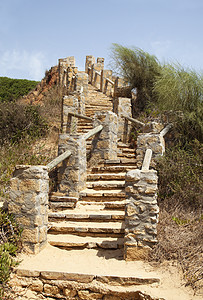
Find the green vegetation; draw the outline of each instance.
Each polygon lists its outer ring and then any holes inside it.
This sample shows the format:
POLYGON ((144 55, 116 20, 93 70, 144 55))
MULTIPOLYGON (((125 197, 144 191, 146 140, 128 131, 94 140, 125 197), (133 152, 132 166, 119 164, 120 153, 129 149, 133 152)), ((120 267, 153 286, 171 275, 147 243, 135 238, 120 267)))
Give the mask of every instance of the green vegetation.
POLYGON ((38 83, 37 81, 32 81, 24 79, 13 79, 6 77, 0 77, 0 102, 9 102, 14 101, 23 96, 24 95, 28 94, 28 92, 35 88, 38 83))
MULTIPOLYGON (((148 122, 155 117, 161 120, 164 116, 169 115, 173 123, 173 128, 170 133, 170 142, 167 146, 165 155, 157 160, 157 169, 159 177, 159 190, 158 201, 160 209, 160 216, 158 228, 158 243, 154 248, 150 258, 151 259, 159 262, 165 259, 172 260, 176 259, 180 262, 187 282, 195 288, 201 287, 202 275, 202 242, 203 228, 202 224, 203 218, 202 208, 203 180, 202 172, 203 158, 203 75, 189 69, 185 69, 177 64, 166 64, 162 65, 155 56, 149 54, 137 48, 130 49, 114 43, 112 52, 113 66, 115 71, 123 76, 129 83, 132 88, 137 88, 137 98, 133 104, 133 108, 134 116, 141 119, 144 118, 144 122, 148 122)), ((132 135, 137 136, 136 131, 132 135)))
POLYGON ((6 292, 8 288, 7 284, 9 280, 13 267, 15 267, 18 263, 16 260, 16 255, 20 248, 20 236, 22 231, 19 227, 12 215, 9 214, 1 210, 0 211, 0 233, 1 237, 0 244, 0 295, 1 299, 6 299, 2 297, 4 297, 6 292))
POLYGON ((10 102, 12 103, 0 103, 0 143, 1 145, 9 141, 9 142, 14 143, 28 136, 33 138, 42 136, 46 134, 48 126, 44 118, 42 117, 39 106, 28 105, 24 105, 10 102))
MULTIPOLYGON (((0 102, 0 201, 5 201, 8 197, 8 191, 11 177, 16 165, 22 164, 39 165, 46 165, 52 158, 51 154, 47 157, 47 151, 44 150, 46 143, 45 139, 49 134, 53 134, 49 129, 49 121, 53 121, 53 117, 55 118, 60 115, 59 102, 60 104, 59 97, 56 97, 56 90, 51 90, 45 99, 45 107, 30 105, 23 105, 15 101, 9 102, 8 100, 19 98, 15 95, 20 95, 28 93, 19 86, 20 94, 14 88, 14 93, 5 101, 0 102)), ((16 260, 16 255, 21 248, 20 237, 22 230, 15 221, 14 217, 5 210, 0 210, 0 299, 12 299, 6 294, 9 294, 9 280, 13 267, 18 263, 16 260)), ((18 81, 23 84, 29 81, 18 81)))
POLYGON ((119 74, 130 84, 131 88, 137 88, 137 94, 136 107, 134 107, 134 115, 138 114, 145 109, 148 104, 154 101, 154 95, 153 90, 156 79, 160 74, 162 69, 158 59, 154 56, 138 48, 134 48, 130 49, 126 47, 122 46, 118 44, 113 44, 112 51, 112 67, 115 72, 119 74))
POLYGON ((176 118, 177 124, 177 129, 187 141, 190 140, 197 139, 203 143, 203 75, 197 73, 193 70, 188 69, 186 70, 179 65, 168 65, 163 66, 160 76, 156 80, 153 91, 156 101, 156 105, 160 111, 168 110, 175 111, 182 111, 182 117, 176 118))

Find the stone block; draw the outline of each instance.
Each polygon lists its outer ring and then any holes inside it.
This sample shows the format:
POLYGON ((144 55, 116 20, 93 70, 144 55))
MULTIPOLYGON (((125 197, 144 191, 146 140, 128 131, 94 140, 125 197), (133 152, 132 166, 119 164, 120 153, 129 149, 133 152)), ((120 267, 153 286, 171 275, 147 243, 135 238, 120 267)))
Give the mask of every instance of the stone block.
POLYGON ((47 240, 47 226, 42 226, 44 227, 40 227, 39 230, 39 243, 43 242, 47 240))
POLYGON ((19 215, 21 210, 21 206, 20 202, 19 205, 11 202, 10 203, 9 201, 8 206, 9 213, 11 213, 15 215, 19 215))
POLYGON ((93 293, 87 290, 80 290, 82 291, 78 291, 78 293, 79 299, 84 300, 91 300, 102 299, 103 297, 103 295, 99 293, 93 293))
POLYGON ((77 291, 73 289, 65 288, 64 289, 64 295, 68 298, 66 299, 73 298, 77 295, 77 291))
POLYGON ((126 261, 130 261, 143 260, 147 258, 149 254, 149 248, 141 247, 134 247, 126 246, 124 250, 124 256, 126 261))
POLYGON ((128 181, 130 182, 139 181, 141 177, 141 171, 137 169, 133 170, 131 170, 126 173, 126 177, 125 178, 128 183, 128 181))
POLYGON ((54 296, 60 293, 60 290, 56 285, 44 284, 44 293, 48 295, 49 297, 49 295, 54 296))
POLYGON ((31 221, 29 217, 23 216, 19 216, 21 217, 16 217, 16 219, 17 223, 23 226, 24 227, 29 227, 31 225, 31 221))
POLYGON ((38 277, 40 276, 40 272, 35 270, 21 269, 17 269, 17 275, 21 277, 38 277))
POLYGON ((31 179, 24 179, 26 180, 21 180, 19 183, 19 190, 24 191, 31 191, 40 192, 40 182, 39 180, 31 179))
POLYGON ((34 279, 30 285, 30 288, 32 291, 41 292, 43 291, 43 282, 42 284, 41 280, 37 279, 35 281, 34 279))
POLYGON ((22 233, 21 237, 23 242, 27 242, 34 243, 34 244, 38 243, 39 239, 38 236, 39 238, 39 230, 38 228, 34 228, 30 229, 25 228, 22 233))

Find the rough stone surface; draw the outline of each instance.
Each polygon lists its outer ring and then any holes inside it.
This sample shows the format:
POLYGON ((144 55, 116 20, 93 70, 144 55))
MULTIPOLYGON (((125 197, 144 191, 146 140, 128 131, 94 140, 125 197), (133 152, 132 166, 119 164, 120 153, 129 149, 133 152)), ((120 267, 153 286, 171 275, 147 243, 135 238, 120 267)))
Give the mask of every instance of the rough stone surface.
POLYGON ((47 239, 48 211, 48 203, 49 181, 48 172, 45 166, 27 166, 21 165, 23 166, 17 166, 13 174, 13 178, 11 179, 10 194, 10 200, 8 204, 9 212, 14 214, 17 220, 23 227, 22 238, 22 242, 25 250, 31 253, 37 253, 46 245, 47 239))
POLYGON ((77 197, 80 191, 85 188, 87 174, 86 173, 86 145, 85 140, 83 136, 62 134, 59 138, 59 155, 67 150, 71 150, 71 156, 67 160, 63 161, 62 165, 59 169, 59 180, 60 184, 59 187, 59 191, 67 194, 70 196, 77 197))
POLYGON ((137 156, 136 159, 137 163, 137 167, 140 168, 142 165, 144 159, 145 153, 147 149, 151 149, 152 151, 152 159, 150 165, 150 166, 155 168, 156 166, 156 164, 155 159, 159 156, 163 155, 163 154, 165 151, 165 142, 163 137, 158 133, 155 133, 152 132, 148 133, 143 133, 138 135, 137 142, 137 148, 136 152, 137 156))
POLYGON ((118 116, 118 139, 119 137, 122 141, 127 140, 128 140, 130 131, 131 129, 131 122, 127 121, 126 119, 122 117, 124 115, 130 117, 132 117, 131 98, 126 98, 118 97, 113 99, 113 110, 118 116))
POLYGON ((157 173, 155 170, 142 171, 137 169, 127 172, 126 177, 126 186, 125 188, 127 201, 128 203, 125 210, 125 239, 124 243, 125 247, 125 259, 128 260, 143 259, 147 254, 151 246, 153 246, 157 241, 156 237, 157 235, 157 226, 159 209, 157 203, 157 184, 158 180, 157 173))
POLYGON ((94 127, 96 127, 100 125, 104 126, 103 127, 102 131, 95 135, 92 142, 91 155, 90 163, 94 165, 100 161, 115 160, 117 159, 117 134, 118 126, 117 115, 109 111, 107 112, 99 112, 95 114, 94 121, 94 127))

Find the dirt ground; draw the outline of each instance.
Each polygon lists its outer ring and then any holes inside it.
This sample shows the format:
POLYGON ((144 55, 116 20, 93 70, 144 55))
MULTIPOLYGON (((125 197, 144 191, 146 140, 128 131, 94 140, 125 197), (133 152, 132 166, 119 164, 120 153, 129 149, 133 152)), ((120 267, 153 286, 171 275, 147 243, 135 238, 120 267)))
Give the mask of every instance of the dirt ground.
POLYGON ((153 266, 143 261, 127 262, 122 259, 122 254, 121 250, 107 251, 90 249, 78 250, 72 250, 70 251, 59 249, 48 244, 45 249, 41 251, 38 255, 33 256, 29 256, 22 254, 19 257, 22 261, 18 268, 21 269, 25 269, 43 271, 49 271, 73 273, 97 275, 109 275, 129 277, 134 276, 141 278, 159 278, 161 283, 157 284, 138 286, 131 286, 126 288, 133 291, 138 289, 150 295, 150 296, 163 298, 167 300, 198 300, 202 299, 203 294, 194 295, 193 291, 190 287, 186 287, 180 268, 174 263, 165 262, 160 267, 153 266))

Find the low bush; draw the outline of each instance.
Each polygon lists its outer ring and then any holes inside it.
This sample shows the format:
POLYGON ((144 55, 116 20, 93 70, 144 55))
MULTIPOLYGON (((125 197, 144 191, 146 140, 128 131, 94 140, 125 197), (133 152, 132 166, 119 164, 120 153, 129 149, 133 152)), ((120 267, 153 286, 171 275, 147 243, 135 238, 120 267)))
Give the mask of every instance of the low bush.
POLYGON ((0 209, 0 237, 1 235, 0 244, 0 295, 1 299, 7 299, 5 298, 4 297, 5 293, 8 289, 7 283, 8 283, 13 267, 15 267, 18 263, 16 259, 17 252, 19 251, 21 247, 20 240, 20 236, 22 231, 16 222, 13 216, 4 211, 0 209))
POLYGON ((203 154, 203 146, 197 139, 193 142, 182 148, 178 145, 170 149, 166 149, 166 154, 157 161, 157 168, 159 176, 159 202, 164 202, 164 207, 170 209, 178 206, 187 209, 196 210, 202 208, 203 182, 203 175, 202 171, 203 161, 202 152, 203 154))
POLYGON ((24 138, 28 135, 32 137, 43 136, 47 131, 48 127, 46 122, 41 115, 40 111, 40 107, 36 106, 29 105, 25 105, 14 103, 5 103, 0 105, 0 143, 1 145, 8 141, 12 143, 16 142, 24 138))

